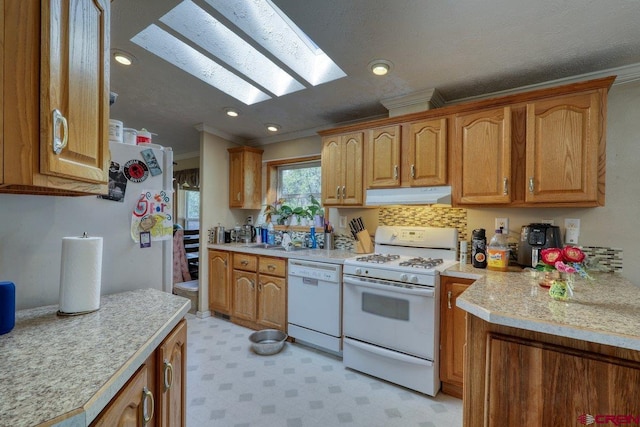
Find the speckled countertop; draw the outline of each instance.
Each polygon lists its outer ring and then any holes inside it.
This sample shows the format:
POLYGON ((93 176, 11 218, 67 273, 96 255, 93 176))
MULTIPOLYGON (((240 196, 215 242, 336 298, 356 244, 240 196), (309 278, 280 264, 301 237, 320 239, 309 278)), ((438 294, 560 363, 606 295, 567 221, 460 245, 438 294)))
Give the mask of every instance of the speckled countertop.
POLYGON ((447 270, 444 275, 477 279, 469 288, 458 297, 457 306, 488 322, 497 324, 635 350, 640 350, 640 288, 616 273, 592 273, 595 280, 589 281, 579 279, 575 285, 574 298, 564 302, 552 300, 548 293, 548 289, 540 287, 536 275, 528 272, 495 272, 473 268, 469 265, 458 265, 447 270))
POLYGON ((324 249, 308 249, 289 251, 260 248, 256 248, 257 243, 230 243, 228 244, 208 244, 206 248, 213 249, 262 255, 284 258, 305 259, 303 260, 322 262, 337 264, 343 264, 345 259, 359 255, 351 251, 336 249, 332 250, 324 249))
POLYGON ((190 305, 189 300, 157 290, 147 289, 121 293, 102 297, 100 309, 95 312, 77 316, 63 317, 56 314, 59 306, 55 305, 17 311, 15 328, 7 334, 0 336, 0 426, 18 427, 39 425, 82 426, 88 425, 186 314, 190 305))

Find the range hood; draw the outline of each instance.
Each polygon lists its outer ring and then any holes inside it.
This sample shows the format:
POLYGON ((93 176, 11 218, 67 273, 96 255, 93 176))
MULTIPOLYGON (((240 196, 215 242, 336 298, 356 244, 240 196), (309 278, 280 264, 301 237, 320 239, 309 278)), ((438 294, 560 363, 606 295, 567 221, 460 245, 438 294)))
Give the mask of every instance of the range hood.
POLYGON ((418 205, 441 204, 451 204, 451 186, 438 186, 436 187, 406 187, 383 189, 372 189, 366 190, 366 206, 391 205, 418 205))

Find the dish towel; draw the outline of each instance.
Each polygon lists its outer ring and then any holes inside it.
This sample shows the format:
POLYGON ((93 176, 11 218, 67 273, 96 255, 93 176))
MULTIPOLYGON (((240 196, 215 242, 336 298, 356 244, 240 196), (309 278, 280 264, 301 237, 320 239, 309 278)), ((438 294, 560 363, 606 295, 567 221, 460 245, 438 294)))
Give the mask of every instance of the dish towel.
POLYGON ((184 234, 182 228, 175 231, 173 238, 173 284, 192 280, 188 267, 184 245, 184 234))

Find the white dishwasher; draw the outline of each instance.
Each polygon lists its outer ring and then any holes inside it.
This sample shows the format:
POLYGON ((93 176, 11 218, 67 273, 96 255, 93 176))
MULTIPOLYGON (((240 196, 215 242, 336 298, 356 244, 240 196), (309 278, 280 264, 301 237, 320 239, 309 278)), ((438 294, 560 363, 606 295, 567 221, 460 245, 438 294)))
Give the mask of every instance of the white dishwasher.
POLYGON ((305 344, 340 355, 342 354, 342 265, 294 259, 288 259, 288 335, 305 344))

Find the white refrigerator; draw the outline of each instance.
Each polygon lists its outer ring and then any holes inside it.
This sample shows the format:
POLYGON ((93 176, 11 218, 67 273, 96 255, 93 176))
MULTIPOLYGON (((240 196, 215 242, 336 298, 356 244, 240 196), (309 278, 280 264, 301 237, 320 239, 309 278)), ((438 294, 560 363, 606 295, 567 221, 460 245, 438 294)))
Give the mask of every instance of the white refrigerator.
POLYGON ((103 236, 101 295, 106 295, 135 289, 152 288, 172 292, 172 230, 174 222, 172 208, 173 153, 170 148, 163 148, 158 145, 139 146, 110 142, 112 163, 110 188, 112 200, 93 195, 74 197, 0 194, 0 280, 13 281, 16 285, 16 305, 20 309, 59 303, 59 296, 62 238, 72 236, 81 236, 85 231, 89 236, 103 236), (140 244, 140 232, 149 232, 150 242, 140 244))

